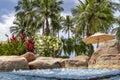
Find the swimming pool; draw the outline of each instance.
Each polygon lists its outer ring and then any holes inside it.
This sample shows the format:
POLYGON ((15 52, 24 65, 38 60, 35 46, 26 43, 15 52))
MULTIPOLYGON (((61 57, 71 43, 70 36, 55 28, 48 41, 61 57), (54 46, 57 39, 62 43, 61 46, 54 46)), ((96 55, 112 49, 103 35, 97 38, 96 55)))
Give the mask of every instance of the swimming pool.
POLYGON ((34 70, 23 70, 8 72, 0 72, 0 80, 92 80, 90 79, 99 80, 119 80, 120 78, 120 70, 114 69, 86 69, 72 68, 70 69, 66 68, 63 68, 59 69, 44 69, 38 70, 40 69, 34 70))

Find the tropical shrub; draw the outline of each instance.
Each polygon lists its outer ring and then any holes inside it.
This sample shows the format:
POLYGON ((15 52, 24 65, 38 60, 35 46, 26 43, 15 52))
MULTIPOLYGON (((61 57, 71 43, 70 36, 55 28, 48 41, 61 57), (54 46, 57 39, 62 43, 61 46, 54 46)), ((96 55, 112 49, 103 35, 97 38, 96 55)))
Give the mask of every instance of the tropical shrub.
POLYGON ((43 56, 50 56, 54 57, 58 57, 61 55, 59 55, 61 47, 62 47, 62 42, 59 38, 51 36, 38 35, 40 36, 36 36, 35 39, 36 40, 35 43, 36 53, 38 53, 43 56))
POLYGON ((76 56, 80 55, 84 55, 91 56, 94 51, 94 48, 92 44, 87 44, 83 42, 82 38, 72 38, 75 40, 74 43, 74 48, 75 54, 76 56))
POLYGON ((27 51, 30 52, 34 52, 34 48, 35 50, 34 45, 34 37, 27 39, 26 43, 27 47, 27 51))
POLYGON ((63 46, 62 50, 63 50, 65 56, 70 56, 73 52, 74 54, 74 40, 71 38, 66 39, 62 38, 63 46))
POLYGON ((0 55, 20 55, 25 53, 27 48, 25 44, 26 43, 21 41, 24 41, 18 37, 11 36, 13 37, 11 38, 10 39, 6 41, 1 43, 0 48, 1 52, 0 50, 0 55))
POLYGON ((28 51, 29 51, 33 52, 34 50, 34 38, 31 38, 27 39, 25 34, 23 33, 19 34, 21 35, 15 37, 13 34, 12 36, 9 40, 9 37, 8 40, 0 43, 0 55, 21 55, 28 51))
POLYGON ((74 56, 83 55, 91 56, 94 50, 93 46, 89 44, 84 43, 82 40, 82 38, 78 37, 71 37, 73 38, 64 39, 62 38, 63 45, 63 49, 62 49, 64 53, 65 56, 69 56, 74 54, 74 56))

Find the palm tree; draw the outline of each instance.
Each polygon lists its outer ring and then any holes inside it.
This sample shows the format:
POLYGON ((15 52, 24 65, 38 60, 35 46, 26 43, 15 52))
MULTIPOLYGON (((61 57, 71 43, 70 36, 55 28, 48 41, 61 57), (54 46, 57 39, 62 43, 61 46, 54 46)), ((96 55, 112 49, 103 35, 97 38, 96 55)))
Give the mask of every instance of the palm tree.
POLYGON ((116 37, 119 42, 120 40, 120 15, 117 20, 116 21, 116 22, 118 26, 119 27, 116 27, 112 29, 112 33, 116 34, 116 37))
POLYGON ((63 8, 59 5, 63 4, 63 1, 56 1, 58 2, 55 1, 51 3, 53 4, 50 6, 51 13, 50 11, 50 17, 51 23, 50 23, 52 31, 51 33, 54 35, 56 35, 56 33, 59 33, 59 29, 60 31, 62 27, 61 23, 63 19, 63 18, 60 14, 61 11, 63 11, 63 8))
POLYGON ((20 35, 20 33, 25 32, 24 25, 25 25, 24 21, 25 20, 21 18, 17 18, 13 23, 15 25, 10 27, 10 31, 12 34, 18 36, 16 35, 20 35))
POLYGON ((74 27, 73 20, 71 17, 72 16, 67 15, 64 21, 63 20, 63 24, 64 28, 63 26, 63 31, 65 31, 65 33, 68 33, 68 38, 70 38, 70 32, 72 32, 74 28, 73 25, 74 27))
POLYGON ((15 8, 17 13, 16 14, 16 18, 14 22, 15 24, 15 26, 11 26, 11 28, 10 28, 12 33, 18 32, 19 34, 21 30, 20 30, 21 28, 23 32, 24 30, 24 34, 25 32, 29 38, 30 37, 34 35, 35 35, 36 32, 39 31, 40 28, 39 25, 42 25, 35 22, 37 21, 36 18, 35 13, 33 5, 33 0, 23 0, 19 1, 17 6, 15 8), (16 22, 20 24, 19 25, 17 24, 16 23, 16 22))
POLYGON ((83 2, 79 0, 80 5, 74 8, 73 11, 74 20, 76 21, 76 25, 74 26, 76 26, 75 31, 77 36, 79 35, 83 35, 84 38, 86 36, 87 37, 95 33, 96 32, 105 32, 107 33, 111 28, 112 23, 113 25, 114 20, 113 11, 111 5, 110 7, 110 2, 107 0, 85 0, 85 2, 83 2))
POLYGON ((59 38, 60 29, 61 30, 62 29, 62 25, 63 17, 61 16, 57 16, 56 19, 54 18, 51 19, 51 27, 52 25, 51 31, 53 32, 51 32, 53 36, 57 36, 57 34, 59 38))
MULTIPOLYGON (((55 27, 61 26, 59 25, 59 21, 58 23, 57 20, 60 16, 60 12, 64 9, 60 6, 63 2, 63 1, 58 0, 60 1, 54 0, 36 0, 35 2, 34 0, 34 4, 36 7, 36 11, 38 15, 39 15, 41 20, 40 20, 43 24, 42 23, 43 29, 43 34, 48 35, 51 33, 51 29, 55 29, 55 27)), ((53 31, 54 33, 54 30, 53 31)))

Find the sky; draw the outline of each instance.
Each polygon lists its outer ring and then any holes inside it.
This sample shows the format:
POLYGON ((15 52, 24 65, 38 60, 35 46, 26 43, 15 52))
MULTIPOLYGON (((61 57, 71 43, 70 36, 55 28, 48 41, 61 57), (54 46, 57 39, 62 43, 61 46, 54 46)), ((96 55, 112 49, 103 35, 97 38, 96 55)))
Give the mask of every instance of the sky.
MULTIPOLYGON (((13 22, 15 18, 15 9, 14 8, 17 4, 18 0, 0 0, 0 41, 3 41, 7 39, 8 38, 4 35, 6 34, 10 36, 11 35, 9 30, 10 26, 14 25, 13 24, 13 22)), ((64 4, 62 4, 63 9, 64 7, 64 12, 62 12, 63 17, 64 16, 69 14, 70 16, 71 14, 70 10, 71 12, 71 8, 75 7, 78 3, 78 0, 63 0, 64 2, 64 4)))

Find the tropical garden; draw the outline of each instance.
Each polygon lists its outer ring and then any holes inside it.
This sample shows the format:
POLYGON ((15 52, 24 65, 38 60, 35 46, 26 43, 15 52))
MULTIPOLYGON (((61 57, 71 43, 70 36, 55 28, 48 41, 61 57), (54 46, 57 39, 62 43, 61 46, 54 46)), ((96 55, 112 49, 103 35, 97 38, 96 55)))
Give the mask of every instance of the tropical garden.
POLYGON ((97 32, 110 33, 116 34, 118 40, 120 40, 120 18, 118 14, 118 16, 114 15, 117 10, 119 13, 120 8, 120 4, 111 0, 78 0, 79 4, 71 10, 72 15, 66 15, 66 17, 64 17, 60 14, 64 11, 64 8, 60 5, 64 4, 64 0, 20 0, 15 8, 16 13, 14 22, 13 23, 14 25, 10 27, 10 32, 12 33, 12 37, 11 38, 7 35, 5 36, 9 39, 6 41, 4 41, 0 43, 0 55, 21 55, 28 51, 32 52, 36 54, 40 54, 42 56, 63 57, 63 58, 70 57, 74 52, 74 56, 81 55, 86 55, 91 56, 94 50, 93 45, 91 44, 87 44, 82 41, 82 39, 91 35, 97 32), (61 37, 61 33, 67 34, 67 36, 65 37, 61 37))

